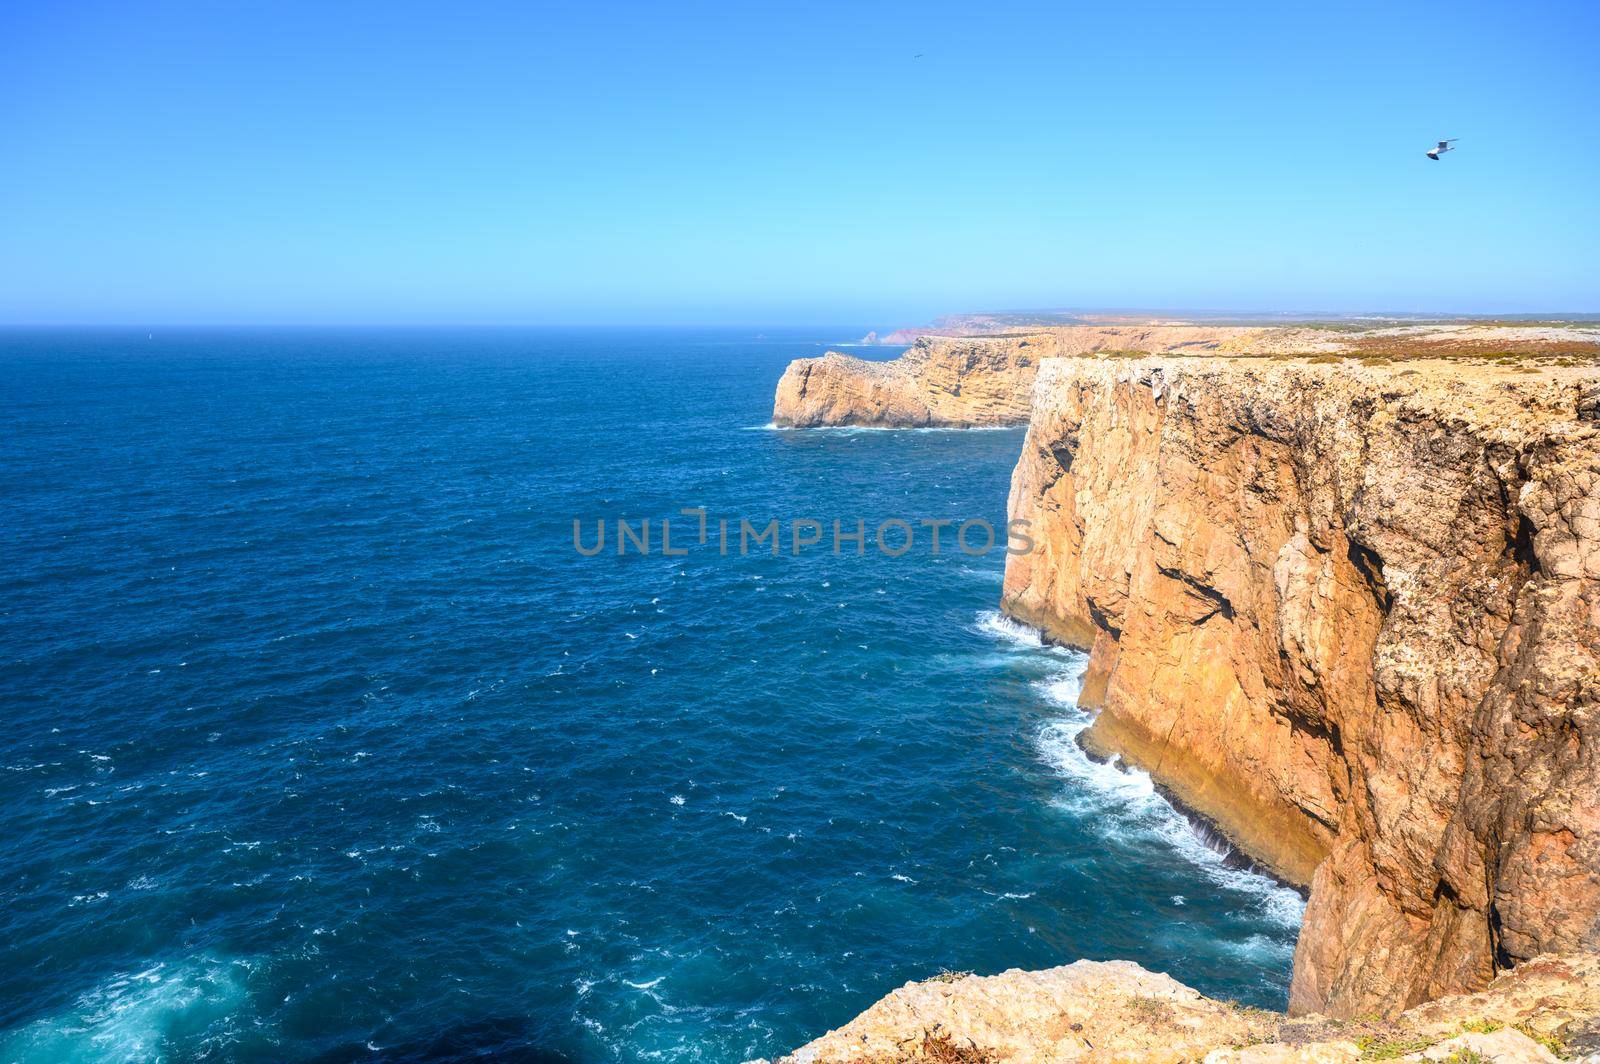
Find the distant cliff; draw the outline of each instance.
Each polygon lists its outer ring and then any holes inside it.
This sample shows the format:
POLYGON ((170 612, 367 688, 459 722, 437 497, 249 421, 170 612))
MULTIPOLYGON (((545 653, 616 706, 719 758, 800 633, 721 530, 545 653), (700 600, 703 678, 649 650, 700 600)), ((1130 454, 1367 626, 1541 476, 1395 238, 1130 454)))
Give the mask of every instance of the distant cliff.
POLYGON ((1324 334, 1306 330, 1151 325, 1059 328, 1015 335, 972 337, 921 336, 899 358, 889 361, 869 361, 833 352, 792 362, 777 385, 772 421, 781 426, 972 427, 1026 423, 1032 384, 1041 359, 1099 352, 1238 352, 1261 349, 1332 350, 1335 346, 1324 334))
MULTIPOLYGON (((1527 324, 1506 327, 1463 322, 1379 327, 1227 326, 1162 323, 1039 327, 994 335, 1000 325, 992 319, 963 319, 966 325, 990 334, 979 336, 920 335, 897 360, 873 362, 833 352, 792 362, 777 385, 773 423, 783 426, 967 427, 1026 423, 1033 380, 1042 359, 1092 354, 1202 356, 1329 356, 1341 354, 1366 358, 1555 356, 1591 359, 1600 355, 1600 327, 1527 324)), ((898 332, 882 342, 903 338, 898 332)))
POLYGON ((1022 424, 1027 418, 1030 390, 1041 352, 1037 339, 969 340, 922 337, 895 361, 868 361, 830 352, 821 357, 793 361, 777 385, 773 416, 775 425, 801 427, 852 425, 888 427, 971 426, 1022 424))
POLYGON ((1600 424, 1600 376, 1592 370, 1420 362, 1368 367, 1278 359, 1053 359, 1039 372, 1028 436, 1011 485, 1010 516, 1030 521, 1039 550, 1009 559, 1002 606, 1064 642, 1092 649, 1083 700, 1101 712, 1084 738, 1087 749, 1139 765, 1258 860, 1312 891, 1295 959, 1291 1011, 1388 1012, 1487 983, 1500 970, 1544 952, 1600 948, 1600 424))

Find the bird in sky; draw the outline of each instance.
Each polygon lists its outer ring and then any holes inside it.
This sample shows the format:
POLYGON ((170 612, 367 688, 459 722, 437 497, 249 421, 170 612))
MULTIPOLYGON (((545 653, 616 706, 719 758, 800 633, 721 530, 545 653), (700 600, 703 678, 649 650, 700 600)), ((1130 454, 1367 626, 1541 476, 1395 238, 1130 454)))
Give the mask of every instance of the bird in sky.
POLYGON ((1443 152, 1454 150, 1451 146, 1457 138, 1452 139, 1439 141, 1437 147, 1433 148, 1426 152, 1427 156, 1434 161, 1439 161, 1443 152))

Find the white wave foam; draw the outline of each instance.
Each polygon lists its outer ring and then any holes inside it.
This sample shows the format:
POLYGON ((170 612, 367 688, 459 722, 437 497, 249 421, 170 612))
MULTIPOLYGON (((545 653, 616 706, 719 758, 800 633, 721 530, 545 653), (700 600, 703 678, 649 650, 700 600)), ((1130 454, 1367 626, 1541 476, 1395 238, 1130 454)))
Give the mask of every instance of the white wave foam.
MULTIPOLYGON (((1157 794, 1150 776, 1141 770, 1123 768, 1091 759, 1079 744, 1078 737, 1089 725, 1091 718, 1081 713, 1072 718, 1052 721, 1042 728, 1036 744, 1045 761, 1065 777, 1087 786, 1074 789, 1074 793, 1059 800, 1062 805, 1078 812, 1115 813, 1120 806, 1128 814, 1142 819, 1171 808, 1157 794)), ((1171 809, 1171 816, 1182 822, 1176 811, 1171 809)), ((1041 687, 1062 681, 1045 681, 1041 687)))
POLYGON ((1077 711, 1078 700, 1081 694, 1083 674, 1080 668, 1074 667, 1035 685, 1037 689, 1047 701, 1062 708, 1077 711))
POLYGON ((1221 946, 1225 951, 1249 960, 1270 960, 1277 961, 1286 960, 1292 955, 1294 948, 1293 941, 1273 938, 1262 934, 1251 934, 1240 940, 1222 942, 1221 946))
POLYGON ((1210 881, 1223 888, 1252 896, 1253 906, 1259 915, 1274 925, 1290 930, 1297 929, 1304 919, 1305 901, 1299 893, 1260 873, 1230 866, 1227 861, 1232 849, 1214 847, 1201 837, 1190 822, 1163 800, 1167 815, 1151 825, 1153 833, 1164 839, 1173 849, 1199 867, 1210 881))
POLYGON ((243 1003, 247 994, 245 983, 251 967, 247 961, 200 956, 178 964, 160 963, 137 973, 119 975, 82 995, 72 1008, 0 1034, 0 1059, 17 1064, 43 1064, 56 1061, 95 1062, 165 1060, 171 1038, 179 1032, 200 1032, 223 1021, 243 1003))
MULTIPOLYGON (((1158 793, 1148 772, 1091 759, 1077 740, 1094 718, 1078 706, 1086 657, 1080 653, 1069 652, 1070 661, 1034 686, 1044 701, 1062 710, 1062 715, 1040 727, 1035 744, 1042 759, 1072 784, 1055 802, 1103 830, 1124 837, 1136 836, 1162 847, 1193 864, 1217 887, 1252 897, 1252 907, 1271 924, 1290 930, 1300 927, 1306 905, 1299 893, 1262 874, 1229 865, 1230 850, 1221 842, 1208 841, 1182 813, 1158 793)), ((1039 645, 1037 634, 993 612, 980 619, 980 627, 1015 640, 1021 646, 1039 645), (1030 644, 1012 630, 1028 633, 1036 642, 1030 644)))
POLYGON ((1039 631, 1012 619, 994 610, 985 610, 978 614, 975 630, 995 637, 1018 648, 1027 649, 1043 649, 1046 645, 1039 631))

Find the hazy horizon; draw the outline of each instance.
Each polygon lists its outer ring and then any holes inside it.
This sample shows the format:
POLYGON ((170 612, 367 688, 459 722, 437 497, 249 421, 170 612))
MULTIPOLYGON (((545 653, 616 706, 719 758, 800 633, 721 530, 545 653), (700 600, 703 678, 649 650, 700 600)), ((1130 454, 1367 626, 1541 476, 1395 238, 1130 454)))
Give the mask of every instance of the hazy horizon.
POLYGON ((920 321, 862 319, 854 322, 837 320, 732 320, 484 321, 480 320, 394 321, 243 321, 215 320, 175 321, 68 321, 0 322, 0 332, 161 330, 178 331, 320 330, 335 331, 511 330, 584 331, 697 330, 842 331, 883 334, 898 330, 937 329, 948 319, 1037 316, 1040 320, 1017 323, 1019 328, 1080 324, 1075 321, 1048 321, 1048 316, 1082 316, 1082 324, 1096 324, 1098 319, 1192 320, 1204 324, 1239 322, 1282 325, 1328 321, 1361 321, 1440 322, 1459 321, 1600 322, 1600 310, 1533 312, 1510 310, 1475 312, 1397 309, 1348 311, 1314 310, 1280 311, 1233 308, 1076 308, 1069 310, 971 310, 936 314, 920 321))

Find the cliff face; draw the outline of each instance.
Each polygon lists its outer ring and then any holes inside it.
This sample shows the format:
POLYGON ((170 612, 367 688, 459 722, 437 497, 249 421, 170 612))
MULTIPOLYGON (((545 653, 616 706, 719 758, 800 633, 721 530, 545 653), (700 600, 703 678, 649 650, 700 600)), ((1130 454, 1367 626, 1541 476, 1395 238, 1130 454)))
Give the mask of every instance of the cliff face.
POLYGON ((1049 351, 1049 345, 1036 338, 1019 337, 1000 340, 960 340, 923 337, 894 361, 872 362, 830 352, 819 358, 793 361, 777 386, 773 417, 775 425, 799 427, 850 425, 890 427, 967 426, 1022 424, 1027 418, 1030 391, 1040 355, 1049 351))
POLYGON ((1003 595, 1008 612, 1092 653, 1084 698, 1101 709, 1085 745, 1141 766, 1261 862, 1312 889, 1295 961, 1291 1011, 1386 1015, 1440 995, 1483 987, 1500 970, 1544 952, 1600 948, 1600 434, 1600 377, 1589 371, 1416 362, 1380 367, 1249 358, 1069 359, 1047 361, 1037 374, 1029 433, 1011 486, 1010 517, 1029 520, 1038 550, 1009 559, 1003 595))
POLYGON ((1600 957, 1580 955, 1543 958, 1497 980, 1486 992, 1435 1001, 1389 1021, 1342 1022, 1319 1017, 1291 1022, 1281 1015, 1215 1001, 1169 978, 1127 962, 1082 962, 1039 972, 1010 971, 992 977, 958 976, 908 984, 886 996, 853 1021, 783 1058, 779 1064, 883 1064, 926 1061, 941 1064, 1051 1064, 1069 1061, 1205 1062, 1209 1064, 1330 1064, 1376 1058, 1415 1061, 1470 1060, 1554 1064, 1553 1048, 1585 1060, 1600 1059, 1600 957))

